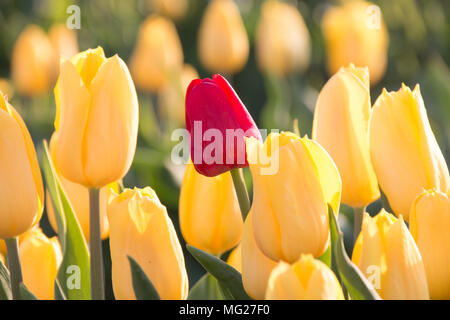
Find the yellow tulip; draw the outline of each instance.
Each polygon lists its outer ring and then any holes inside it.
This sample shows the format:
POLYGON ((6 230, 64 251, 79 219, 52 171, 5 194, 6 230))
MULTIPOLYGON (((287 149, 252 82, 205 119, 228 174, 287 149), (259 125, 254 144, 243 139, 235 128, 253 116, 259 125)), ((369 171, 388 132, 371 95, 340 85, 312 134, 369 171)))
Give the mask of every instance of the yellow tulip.
POLYGON ((55 123, 55 154, 56 166, 64 177, 71 181, 85 186, 98 188, 123 178, 130 167, 134 156, 137 141, 138 119, 138 102, 135 88, 125 63, 116 55, 110 58, 105 58, 102 47, 78 53, 72 59, 61 62, 59 80, 55 90, 55 96, 57 108, 55 123))
POLYGON ((62 252, 57 237, 47 238, 40 228, 35 228, 33 231, 28 233, 21 242, 19 248, 23 277, 23 281, 27 288, 40 300, 50 300, 54 299, 54 285, 58 270, 62 260, 62 252))
POLYGON ((387 52, 389 40, 389 36, 383 20, 379 7, 364 1, 349 1, 338 7, 332 7, 326 11, 322 21, 322 30, 327 50, 327 63, 330 74, 334 74, 342 67, 352 63, 359 67, 368 67, 370 72, 371 80, 371 84, 377 83, 384 75, 387 63, 387 52))
POLYGON ((308 30, 300 13, 297 8, 292 5, 278 1, 265 1, 261 8, 261 17, 258 24, 256 32, 256 56, 259 67, 263 72, 280 75, 285 75, 291 72, 300 71, 304 70, 308 65, 310 57, 310 38, 308 30))
POLYGON ((54 53, 52 45, 48 37, 42 29, 35 25, 30 25, 23 30, 19 36, 13 48, 11 60, 11 68, 12 78, 19 93, 29 96, 36 96, 41 95, 49 91, 52 84, 55 79, 57 70, 57 58, 54 53))
POLYGON ((402 214, 407 222, 411 205, 415 198, 425 189, 434 189, 446 192, 450 187, 450 178, 446 163, 429 124, 424 104, 418 84, 413 91, 403 84, 401 89, 396 92, 387 92, 385 89, 375 102, 369 127, 371 158, 380 187, 386 195, 392 209, 396 215, 402 214))
POLYGON ((424 191, 414 202, 411 208, 410 219, 410 231, 416 242, 422 256, 427 276, 429 290, 431 299, 450 299, 450 252, 448 247, 450 243, 450 192, 446 194, 439 191, 424 191))
POLYGON ((241 250, 242 248, 240 243, 236 248, 232 250, 226 262, 242 274, 242 255, 241 250))
POLYGON ((291 265, 282 261, 275 267, 271 273, 267 287, 266 296, 266 300, 344 300, 342 289, 334 273, 321 261, 314 259, 312 255, 302 255, 298 261, 291 265))
POLYGON ((182 19, 185 15, 187 11, 189 5, 188 0, 148 0, 148 2, 150 9, 166 16, 170 17, 171 19, 178 20, 182 19))
POLYGON ((221 73, 232 74, 241 70, 247 62, 249 51, 249 44, 247 34, 237 6, 233 0, 212 0, 206 9, 200 26, 198 44, 199 58, 205 68, 214 73, 221 73))
POLYGON ((342 68, 330 78, 321 91, 317 100, 314 115, 312 138, 318 142, 325 148, 336 163, 342 179, 342 202, 353 207, 364 207, 380 197, 377 179, 370 158, 368 129, 371 112, 369 85, 369 74, 367 68, 357 68, 351 65, 346 68, 342 68))
POLYGON ((180 193, 179 210, 181 231, 186 242, 195 247, 213 254, 220 254, 236 246, 240 242, 243 227, 243 223, 240 209, 230 172, 226 172, 214 177, 206 177, 197 172, 193 164, 188 162, 186 169, 180 193))
POLYGON ((0 239, 13 238, 23 233, 38 223, 42 215, 44 199, 43 183, 34 145, 30 135, 26 126, 18 112, 11 106, 0 91, 0 192, 1 196, 0 205, 0 239))
POLYGON ((163 17, 154 15, 147 18, 142 24, 139 29, 137 43, 131 58, 130 65, 130 69, 137 86, 148 91, 158 91, 169 81, 171 77, 181 69, 183 65, 183 53, 181 43, 177 31, 173 22, 163 17))
POLYGON ((164 206, 160 202, 156 194, 149 186, 143 189, 126 189, 109 204, 108 211, 108 217, 110 224, 110 246, 112 265, 112 279, 115 299, 135 299, 129 263, 127 256, 132 257, 141 267, 156 289, 162 299, 186 299, 188 292, 188 282, 183 253, 176 232, 164 206))
POLYGON ((54 49, 59 56, 67 59, 72 57, 78 53, 78 45, 77 36, 75 30, 67 28, 66 24, 55 24, 50 28, 49 33, 49 38, 51 42, 54 49))
MULTIPOLYGON (((87 242, 89 242, 89 219, 90 215, 89 198, 89 192, 88 188, 76 183, 69 181, 60 174, 57 175, 64 191, 73 209, 87 242)), ((100 230, 101 238, 104 239, 108 238, 109 234, 109 223, 107 217, 107 205, 112 199, 114 192, 119 192, 119 187, 118 183, 114 182, 100 189, 100 216, 101 226, 100 230)), ((57 224, 53 204, 48 191, 47 193, 46 199, 47 203, 47 212, 50 224, 56 232, 57 230, 57 224)), ((54 160, 54 146, 55 140, 53 136, 50 142, 50 152, 54 160)))
POLYGON ((247 155, 253 179, 253 199, 252 210, 254 215, 253 228, 256 242, 263 253, 273 260, 282 260, 292 263, 298 260, 301 254, 311 254, 316 258, 324 253, 329 243, 328 206, 329 203, 337 213, 339 209, 341 190, 341 180, 337 169, 333 161, 326 151, 316 142, 305 137, 301 138, 291 133, 283 132, 279 134, 270 134, 264 144, 253 138, 247 139, 247 155), (267 159, 274 170, 265 172, 267 159))
POLYGON ((248 295, 255 299, 264 299, 269 278, 272 270, 277 266, 277 262, 270 259, 262 253, 256 243, 253 231, 253 213, 250 211, 245 221, 243 235, 242 234, 241 251, 242 279, 244 287, 248 295))
POLYGON ((361 233, 358 237, 353 250, 352 260, 366 276, 373 285, 383 299, 391 300, 398 299, 429 299, 428 289, 424 265, 419 251, 401 216, 398 220, 392 215, 383 210, 378 215, 372 218, 366 212, 364 216, 361 233))
POLYGON ((185 97, 187 88, 192 80, 199 78, 198 74, 194 67, 188 64, 185 64, 181 72, 176 74, 173 82, 168 83, 159 91, 158 104, 161 113, 173 127, 185 127, 185 97))

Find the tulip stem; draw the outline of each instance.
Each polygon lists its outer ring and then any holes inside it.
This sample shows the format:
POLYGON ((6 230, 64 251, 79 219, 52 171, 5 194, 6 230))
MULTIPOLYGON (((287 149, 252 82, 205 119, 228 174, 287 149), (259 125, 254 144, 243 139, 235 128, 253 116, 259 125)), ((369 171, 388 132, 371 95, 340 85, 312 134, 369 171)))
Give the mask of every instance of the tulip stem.
POLYGON ((105 300, 104 289, 104 281, 103 262, 102 247, 100 229, 100 189, 94 188, 89 189, 90 211, 90 239, 89 243, 90 249, 90 259, 91 293, 91 300, 105 300))
POLYGON ((354 209, 353 207, 354 215, 354 243, 356 243, 357 238, 361 230, 363 217, 366 207, 355 207, 354 209))
POLYGON ((232 169, 231 172, 235 190, 238 200, 242 216, 244 221, 250 209, 250 202, 245 182, 243 175, 243 171, 240 167, 239 169, 232 169))
POLYGON ((8 259, 8 264, 10 272, 10 276, 12 293, 14 300, 20 300, 20 284, 22 281, 22 274, 19 254, 18 237, 13 238, 5 239, 7 249, 8 259))

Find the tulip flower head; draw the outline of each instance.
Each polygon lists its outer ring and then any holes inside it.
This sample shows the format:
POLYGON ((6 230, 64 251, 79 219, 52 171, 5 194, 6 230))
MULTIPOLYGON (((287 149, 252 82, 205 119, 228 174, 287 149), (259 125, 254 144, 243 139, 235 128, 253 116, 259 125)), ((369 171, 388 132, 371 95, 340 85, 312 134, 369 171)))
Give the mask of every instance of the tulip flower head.
POLYGON ((380 194, 377 179, 370 158, 368 129, 371 112, 369 86, 369 68, 358 68, 351 65, 347 68, 342 68, 334 75, 328 81, 322 89, 317 100, 314 115, 312 138, 318 142, 325 148, 336 163, 342 179, 342 202, 353 207, 364 207, 379 198, 380 194))
POLYGON ((205 176, 212 177, 235 168, 247 167, 246 153, 244 137, 253 137, 262 141, 261 135, 253 119, 236 93, 226 79, 219 75, 214 75, 212 79, 197 79, 192 81, 187 89, 186 96, 186 128, 190 134, 190 148, 192 161, 197 171, 205 176))
POLYGON ((70 60, 66 60, 61 63, 59 80, 55 88, 55 97, 57 109, 55 124, 55 153, 56 165, 64 177, 71 181, 85 186, 98 188, 122 179, 129 169, 133 159, 136 147, 138 126, 138 103, 136 91, 127 67, 123 61, 116 55, 106 59, 102 47, 84 51, 76 55, 70 60))
POLYGON ((431 299, 450 299, 450 252, 449 248, 450 238, 450 190, 446 193, 439 191, 427 190, 417 197, 411 206, 410 219, 410 229, 411 233, 414 238, 421 253, 426 272, 431 299))
POLYGON ((268 284, 265 298, 269 300, 344 300, 343 291, 335 275, 327 265, 318 260, 314 259, 312 255, 302 255, 298 261, 291 265, 282 261, 275 267, 271 273, 268 284))
POLYGON ((242 248, 240 243, 237 247, 232 250, 228 257, 227 262, 228 264, 241 273, 242 273, 242 255, 241 250, 242 248))
POLYGON ((39 222, 43 211, 44 197, 44 192, 42 178, 34 146, 31 137, 25 124, 18 112, 8 103, 2 92, 0 92, 0 192, 1 196, 0 202, 0 238, 3 239, 15 237, 23 233, 39 222))
POLYGON ((247 139, 248 159, 253 179, 253 229, 256 242, 263 253, 274 261, 282 260, 292 263, 298 260, 301 254, 311 254, 317 258, 325 252, 329 242, 328 203, 332 206, 335 212, 338 212, 341 194, 341 180, 335 164, 326 151, 316 142, 305 137, 301 138, 292 133, 283 132, 279 134, 270 133, 264 144, 253 138, 247 139), (264 174, 264 159, 254 155, 262 155, 270 161, 278 163, 278 170, 269 174, 264 174))
POLYGON ((373 285, 383 299, 391 300, 404 299, 429 299, 429 295, 424 265, 421 255, 401 216, 397 219, 383 209, 378 215, 373 218, 366 213, 363 219, 362 229, 353 249, 352 260, 373 285))
POLYGON ((450 187, 450 178, 447 165, 429 123, 418 84, 412 92, 404 83, 401 89, 395 92, 383 91, 374 104, 369 128, 371 159, 380 187, 386 195, 392 209, 396 215, 402 214, 407 222, 409 217, 410 208, 415 198, 425 190, 434 189, 446 192, 450 187))

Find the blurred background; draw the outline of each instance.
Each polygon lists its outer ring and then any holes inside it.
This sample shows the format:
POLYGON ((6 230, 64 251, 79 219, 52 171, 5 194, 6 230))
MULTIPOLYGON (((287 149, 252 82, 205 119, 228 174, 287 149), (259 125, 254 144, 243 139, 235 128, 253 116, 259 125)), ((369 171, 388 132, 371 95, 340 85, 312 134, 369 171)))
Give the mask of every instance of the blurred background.
MULTIPOLYGON (((384 88, 390 91, 399 89, 403 82, 411 88, 419 83, 433 130, 448 164, 450 157, 450 1, 428 0, 381 0, 372 2, 307 0, 303 1, 223 0, 128 0, 73 1, 65 0, 0 0, 0 90, 6 94, 11 104, 22 114, 40 154, 43 139, 49 140, 54 129, 55 105, 53 89, 57 79, 58 62, 60 58, 69 58, 77 52, 101 46, 107 57, 117 54, 128 64, 137 88, 140 106, 140 127, 137 150, 132 168, 124 180, 124 186, 152 187, 168 210, 184 248, 178 220, 178 198, 184 167, 173 165, 170 159, 172 148, 178 141, 170 141, 173 128, 184 128, 184 92, 191 79, 198 77, 209 77, 215 73, 221 73, 230 81, 260 128, 293 130, 293 119, 297 117, 301 134, 310 136, 314 108, 318 93, 331 75, 351 62, 359 66, 368 66, 371 77, 371 98, 373 103, 384 88)), ((186 263, 191 287, 205 271, 185 252, 186 263)), ((351 210, 343 205, 340 223, 351 246, 351 210)), ((40 225, 48 236, 55 234, 45 215, 40 225)), ((110 272, 108 240, 104 240, 106 271, 110 272)), ((380 206, 379 200, 368 207, 370 214, 377 213, 380 206)), ((108 299, 113 297, 110 279, 107 275, 108 299)))

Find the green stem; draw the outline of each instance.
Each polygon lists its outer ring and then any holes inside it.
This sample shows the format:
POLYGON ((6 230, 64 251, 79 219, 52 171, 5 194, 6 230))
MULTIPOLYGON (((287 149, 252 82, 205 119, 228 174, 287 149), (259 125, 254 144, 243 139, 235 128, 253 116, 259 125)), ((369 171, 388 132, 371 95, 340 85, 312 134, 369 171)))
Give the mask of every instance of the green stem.
POLYGON ((354 209, 353 207, 354 215, 354 243, 356 243, 357 238, 359 234, 361 231, 363 216, 366 209, 366 207, 355 207, 354 209))
POLYGON ((11 276, 10 275, 13 300, 20 300, 20 284, 22 281, 22 276, 20 260, 19 254, 18 237, 13 238, 5 239, 7 249, 8 259, 8 263, 11 276))
POLYGON ((89 189, 90 211, 90 238, 89 242, 90 250, 91 295, 92 300, 105 300, 104 289, 104 283, 103 260, 100 227, 100 189, 93 188, 89 189))
POLYGON ((233 181, 241 212, 244 221, 250 209, 250 202, 243 175, 243 170, 241 169, 233 169, 230 171, 232 176, 233 181))

